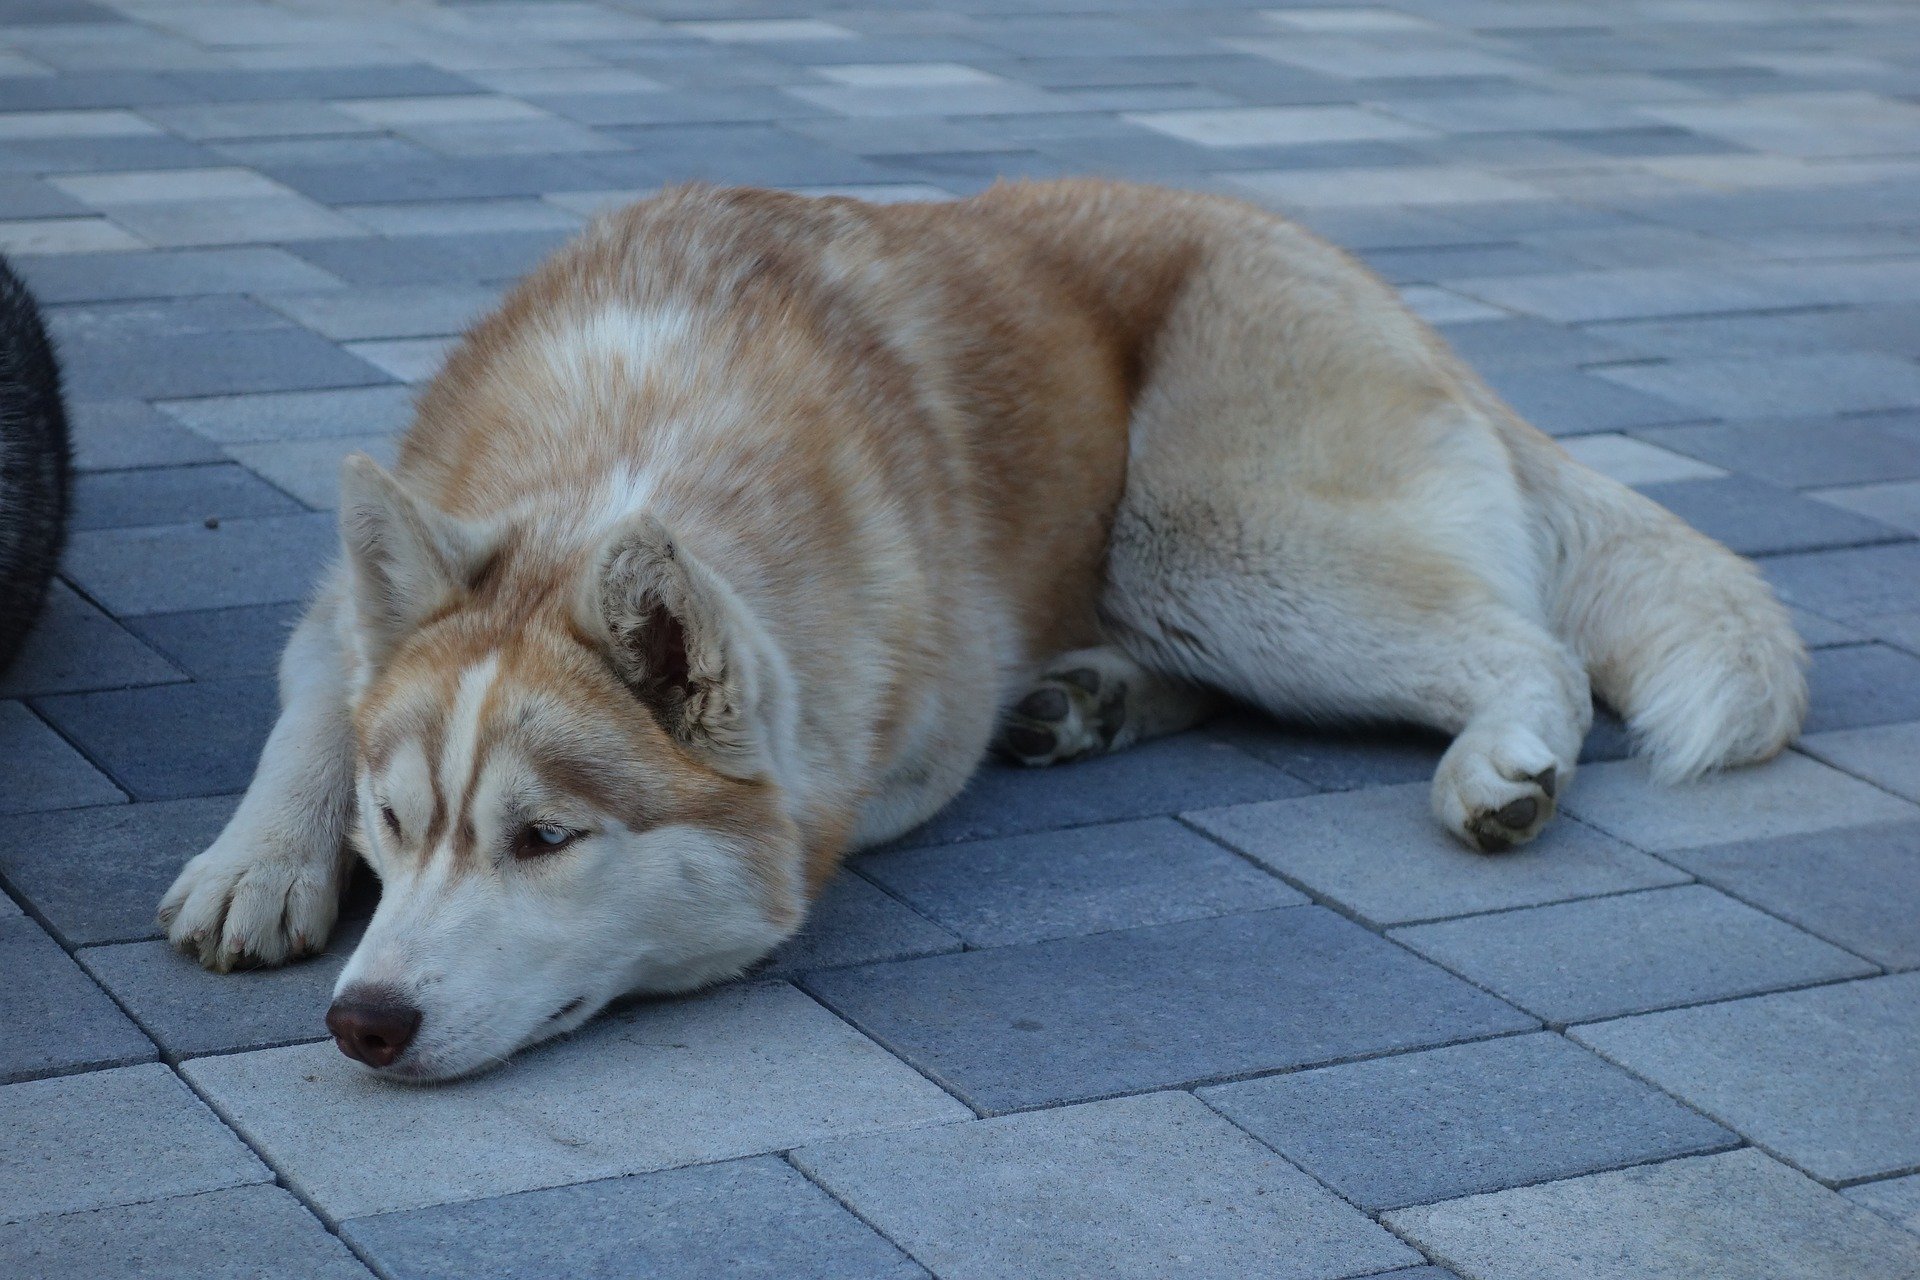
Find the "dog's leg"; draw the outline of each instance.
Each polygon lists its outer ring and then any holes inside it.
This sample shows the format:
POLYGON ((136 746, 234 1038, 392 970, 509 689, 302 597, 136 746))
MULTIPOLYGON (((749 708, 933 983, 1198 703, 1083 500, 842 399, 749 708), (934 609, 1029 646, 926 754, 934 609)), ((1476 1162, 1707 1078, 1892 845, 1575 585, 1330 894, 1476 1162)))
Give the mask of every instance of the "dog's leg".
POLYGON ((1051 662, 1003 718, 995 746, 1022 765, 1043 766, 1122 749, 1143 740, 1192 727, 1217 708, 1217 699, 1205 689, 1149 671, 1119 649, 1105 646, 1069 652, 1051 662))
POLYGON ((341 652, 335 615, 345 604, 338 585, 324 593, 293 634, 280 666, 281 711, 250 786, 231 820, 211 846, 188 862, 160 904, 159 918, 171 942, 217 972, 255 965, 272 965, 323 949, 337 917, 340 897, 353 856, 345 840, 353 811, 353 752, 347 694, 346 655, 341 652))

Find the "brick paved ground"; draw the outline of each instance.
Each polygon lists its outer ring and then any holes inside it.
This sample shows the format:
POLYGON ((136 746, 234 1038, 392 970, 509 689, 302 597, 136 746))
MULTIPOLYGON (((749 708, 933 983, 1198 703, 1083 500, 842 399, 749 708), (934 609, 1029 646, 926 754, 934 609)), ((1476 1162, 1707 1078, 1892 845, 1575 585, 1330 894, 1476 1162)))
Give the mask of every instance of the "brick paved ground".
POLYGON ((1274 7, 1275 0, 916 0, 420 4, 7 0, 0 4, 0 241, 40 291, 68 361, 83 474, 67 571, 31 653, 0 696, 0 1272, 20 1276, 814 1275, 1729 1278, 1920 1277, 1920 27, 1901 0, 1394 0, 1390 7, 1274 7), (1094 171, 1234 192, 1289 210, 1370 260, 1544 429, 1765 565, 1817 647, 1809 736, 1781 763, 1676 792, 1653 791, 1603 726, 1557 827, 1527 853, 1486 860, 1447 846, 1422 812, 1430 742, 1307 736, 1240 722, 1051 774, 995 770, 903 850, 859 859, 769 974, 701 999, 627 1010, 482 1080, 424 1092, 369 1083, 317 1035, 339 955, 284 971, 215 979, 167 952, 151 920, 160 889, 223 821, 273 713, 269 669, 297 602, 329 552, 336 458, 387 443, 451 335, 594 209, 683 176, 918 199, 973 191, 993 177, 1094 171))

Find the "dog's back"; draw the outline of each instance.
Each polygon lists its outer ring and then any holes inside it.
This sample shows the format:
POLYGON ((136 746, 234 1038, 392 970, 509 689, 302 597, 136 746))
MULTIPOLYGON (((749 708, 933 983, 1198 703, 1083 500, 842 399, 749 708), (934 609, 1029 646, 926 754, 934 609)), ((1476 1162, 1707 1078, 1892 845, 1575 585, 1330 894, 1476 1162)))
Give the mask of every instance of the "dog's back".
POLYGON ((57 362, 31 294, 4 261, 0 261, 0 670, 13 660, 42 603, 63 542, 69 485, 69 443, 57 362))

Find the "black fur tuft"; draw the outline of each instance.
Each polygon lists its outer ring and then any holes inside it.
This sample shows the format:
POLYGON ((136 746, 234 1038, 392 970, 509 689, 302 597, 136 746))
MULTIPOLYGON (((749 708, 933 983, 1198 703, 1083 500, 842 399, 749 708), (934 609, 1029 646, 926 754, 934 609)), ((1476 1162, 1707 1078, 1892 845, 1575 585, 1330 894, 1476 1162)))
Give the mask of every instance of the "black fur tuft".
POLYGON ((0 258, 0 671, 10 665, 41 607, 63 543, 70 488, 70 447, 57 361, 32 296, 4 260, 0 258))

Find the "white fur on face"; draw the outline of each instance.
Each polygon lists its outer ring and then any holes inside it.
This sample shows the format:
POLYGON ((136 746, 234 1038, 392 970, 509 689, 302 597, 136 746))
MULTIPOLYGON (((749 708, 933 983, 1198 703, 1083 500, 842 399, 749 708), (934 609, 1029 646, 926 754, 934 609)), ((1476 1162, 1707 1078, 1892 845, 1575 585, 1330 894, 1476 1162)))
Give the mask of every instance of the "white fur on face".
POLYGON ((683 991, 731 976, 779 942, 786 931, 769 923, 743 849, 711 829, 672 822, 640 832, 545 783, 511 739, 494 744, 472 774, 481 734, 480 710, 498 670, 491 660, 464 671, 447 718, 441 760, 430 763, 418 739, 400 745, 378 776, 361 773, 362 831, 382 878, 382 899, 367 932, 336 983, 335 994, 366 984, 389 988, 422 1011, 422 1023, 407 1051, 380 1074, 415 1081, 447 1079, 493 1066, 526 1045, 573 1030, 623 993, 683 991), (557 852, 522 860, 510 853, 514 835, 528 823, 549 823, 585 833, 557 852), (448 806, 431 849, 419 845, 440 802, 448 806), (381 806, 392 807, 403 831, 398 842, 384 826, 381 806), (462 853, 455 840, 463 822, 472 823, 473 846, 462 853))

